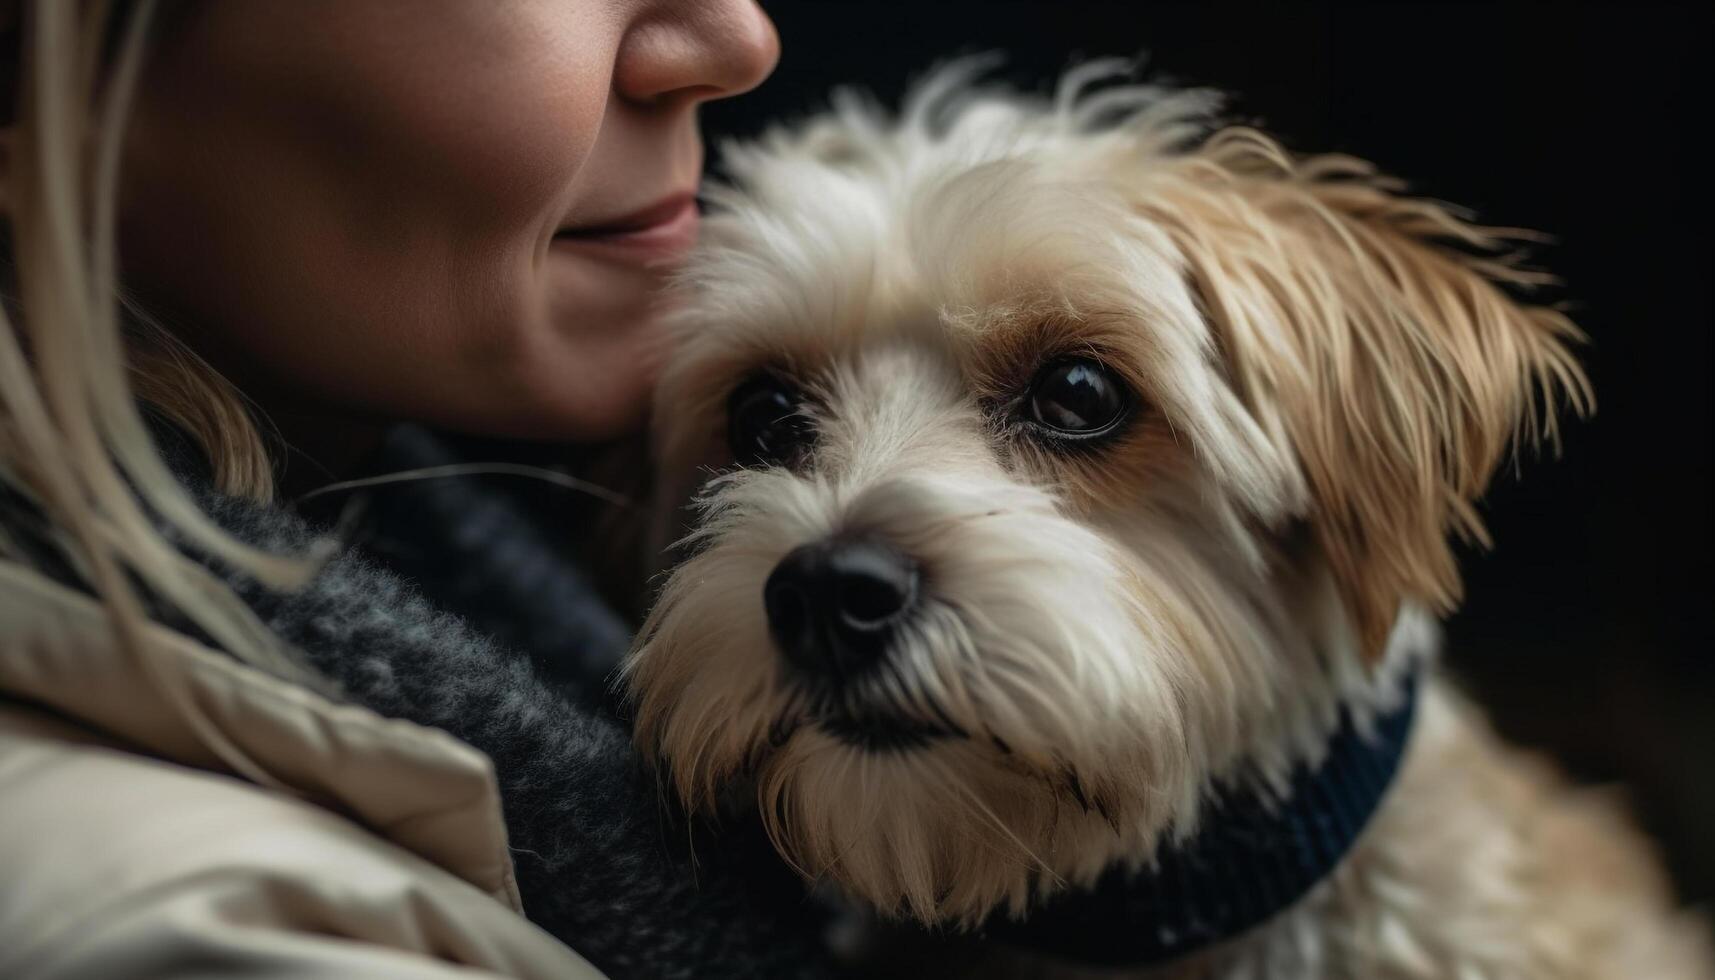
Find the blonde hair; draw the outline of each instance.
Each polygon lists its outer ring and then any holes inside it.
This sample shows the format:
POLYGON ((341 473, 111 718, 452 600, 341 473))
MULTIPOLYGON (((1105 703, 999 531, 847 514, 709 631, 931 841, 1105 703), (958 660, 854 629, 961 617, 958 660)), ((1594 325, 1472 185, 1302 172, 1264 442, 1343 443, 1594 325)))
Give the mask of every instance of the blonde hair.
MULTIPOLYGON (((163 535, 163 525, 196 550, 277 590, 298 587, 315 571, 321 555, 279 556, 244 545, 210 521, 165 464, 140 411, 140 398, 191 435, 207 454, 220 490, 266 503, 272 495, 272 477, 262 438, 235 389, 121 294, 116 274, 115 226, 119 162, 126 115, 143 60, 156 0, 115 5, 112 1, 23 0, 19 28, 20 67, 15 134, 0 211, 6 218, 14 293, 0 313, 0 484, 41 511, 68 560, 102 600, 122 649, 197 725, 209 747, 250 777, 271 782, 207 722, 188 696, 183 678, 162 669, 146 628, 149 619, 133 581, 177 611, 231 654, 252 666, 308 684, 316 679, 221 579, 183 553, 163 535)), ((0 535, 0 562, 31 565, 25 550, 0 535)))

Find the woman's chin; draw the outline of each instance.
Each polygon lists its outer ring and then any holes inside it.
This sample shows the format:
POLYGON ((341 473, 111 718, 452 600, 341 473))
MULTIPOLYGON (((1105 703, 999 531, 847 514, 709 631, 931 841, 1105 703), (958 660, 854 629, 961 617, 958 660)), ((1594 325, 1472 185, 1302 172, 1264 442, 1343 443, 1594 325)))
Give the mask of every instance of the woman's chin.
POLYGON ((564 356, 528 365, 512 390, 498 392, 502 402, 497 405, 487 434, 518 439, 588 443, 608 442, 639 433, 646 425, 652 388, 660 358, 658 346, 634 335, 620 337, 609 343, 583 343, 564 356))

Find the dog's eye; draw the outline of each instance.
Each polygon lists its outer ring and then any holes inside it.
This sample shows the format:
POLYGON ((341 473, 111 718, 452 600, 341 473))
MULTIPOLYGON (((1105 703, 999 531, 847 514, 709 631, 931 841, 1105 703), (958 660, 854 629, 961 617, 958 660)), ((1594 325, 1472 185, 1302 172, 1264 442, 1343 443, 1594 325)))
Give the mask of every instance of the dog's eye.
POLYGON ((728 440, 735 459, 742 465, 792 463, 814 438, 814 429, 809 419, 801 413, 802 395, 797 389, 772 375, 761 375, 742 384, 732 392, 728 404, 728 440))
POLYGON ((1051 362, 1038 374, 1028 394, 1027 409, 1029 420, 1058 436, 1076 439, 1095 438, 1109 433, 1124 419, 1131 404, 1130 390, 1116 374, 1100 363, 1086 358, 1067 358, 1051 362))

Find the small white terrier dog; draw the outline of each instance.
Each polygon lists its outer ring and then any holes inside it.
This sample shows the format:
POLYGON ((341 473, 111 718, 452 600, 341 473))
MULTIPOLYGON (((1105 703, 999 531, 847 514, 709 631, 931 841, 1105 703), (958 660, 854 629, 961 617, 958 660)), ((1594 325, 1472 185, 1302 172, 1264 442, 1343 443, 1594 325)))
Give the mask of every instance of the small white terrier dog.
POLYGON ((639 742, 690 806, 714 809, 752 800, 785 860, 890 918, 935 926, 972 972, 1070 976, 1094 963, 1139 977, 1666 978, 1710 976, 1703 931, 1673 908, 1649 848, 1608 803, 1571 791, 1496 740, 1435 672, 1436 621, 1460 596, 1450 537, 1485 540, 1473 503, 1511 446, 1554 439, 1556 405, 1591 406, 1567 317, 1513 296, 1541 280, 1501 253, 1519 233, 1474 226, 1345 156, 1294 157, 1256 130, 1211 126, 1212 96, 1111 81, 1124 67, 1095 63, 1070 72, 1053 100, 982 88, 970 60, 932 74, 896 116, 846 94, 829 114, 725 152, 731 184, 713 191, 703 241, 684 274, 675 348, 658 394, 655 543, 678 558, 626 668, 639 742))

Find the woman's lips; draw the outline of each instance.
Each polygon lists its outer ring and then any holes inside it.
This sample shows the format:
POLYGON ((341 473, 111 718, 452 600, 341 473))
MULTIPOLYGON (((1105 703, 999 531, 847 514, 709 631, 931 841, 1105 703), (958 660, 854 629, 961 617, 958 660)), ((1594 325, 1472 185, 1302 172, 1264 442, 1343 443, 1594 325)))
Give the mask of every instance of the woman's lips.
POLYGON ((688 193, 673 196, 639 211, 585 226, 560 230, 553 238, 552 247, 556 249, 571 249, 592 254, 650 263, 670 261, 682 257, 696 241, 699 216, 694 196, 688 193))

